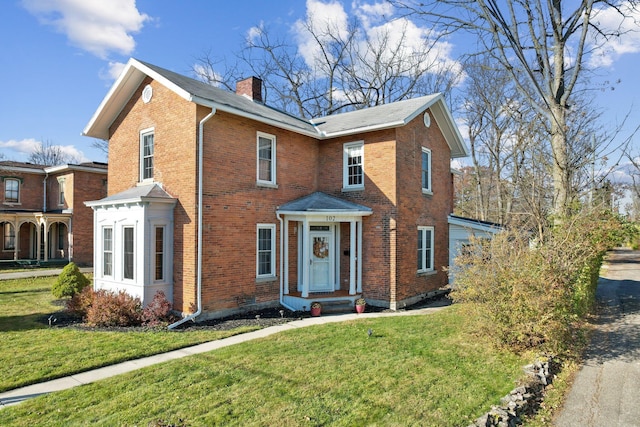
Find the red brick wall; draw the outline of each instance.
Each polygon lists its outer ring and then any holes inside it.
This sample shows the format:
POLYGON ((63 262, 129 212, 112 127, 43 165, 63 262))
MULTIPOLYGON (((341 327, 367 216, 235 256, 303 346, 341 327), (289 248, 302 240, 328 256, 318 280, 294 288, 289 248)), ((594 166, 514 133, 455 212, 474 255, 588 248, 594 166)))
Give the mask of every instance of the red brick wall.
POLYGON ((205 109, 183 99, 168 89, 147 77, 138 88, 110 129, 109 196, 136 186, 139 180, 140 144, 140 130, 155 128, 154 143, 154 180, 163 184, 164 188, 169 194, 179 199, 174 211, 174 309, 187 312, 191 310, 195 302, 196 290, 196 241, 197 231, 196 188, 197 121, 209 112, 205 109), (153 97, 147 105, 141 101, 141 92, 147 83, 153 87, 153 97))
POLYGON ((1 182, 0 193, 1 209, 9 211, 14 210, 28 210, 41 211, 43 204, 43 181, 46 175, 33 173, 17 172, 6 170, 0 170, 0 175, 12 178, 23 179, 19 186, 19 193, 20 204, 6 204, 5 197, 5 186, 4 181, 1 182))
MULTIPOLYGON (((256 224, 276 224, 276 252, 278 259, 276 269, 279 275, 279 244, 280 223, 276 216, 277 206, 306 195, 316 190, 318 150, 316 140, 219 111, 206 123, 204 136, 205 146, 204 162, 205 178, 203 207, 204 225, 203 235, 204 243, 203 299, 205 311, 231 309, 250 304, 277 302, 279 298, 279 276, 272 280, 256 280, 256 224), (256 140, 258 131, 276 136, 276 182, 279 188, 270 188, 257 185, 256 166, 257 159, 256 140)), ((291 270, 290 282, 296 284, 294 275, 296 256, 289 258, 294 266, 291 270)), ((295 248, 294 224, 291 224, 291 247, 295 248)), ((290 289, 295 292, 295 284, 290 289)))
POLYGON ((81 171, 73 171, 72 188, 69 188, 67 180, 65 180, 65 200, 67 205, 73 209, 72 229, 73 241, 73 261, 79 265, 93 265, 93 210, 84 205, 84 201, 98 200, 107 196, 107 175, 102 173, 96 173, 81 171))
POLYGON ((398 129, 398 182, 402 183, 398 188, 398 290, 397 300, 400 302, 409 297, 437 289, 447 283, 447 276, 441 267, 448 266, 448 216, 452 211, 451 198, 453 193, 450 166, 450 150, 435 121, 432 119, 430 128, 425 128, 421 115, 406 126, 398 129), (437 274, 425 274, 417 275, 417 226, 434 226, 434 264, 437 274), (422 146, 431 150, 432 184, 433 195, 422 194, 421 169, 422 146))

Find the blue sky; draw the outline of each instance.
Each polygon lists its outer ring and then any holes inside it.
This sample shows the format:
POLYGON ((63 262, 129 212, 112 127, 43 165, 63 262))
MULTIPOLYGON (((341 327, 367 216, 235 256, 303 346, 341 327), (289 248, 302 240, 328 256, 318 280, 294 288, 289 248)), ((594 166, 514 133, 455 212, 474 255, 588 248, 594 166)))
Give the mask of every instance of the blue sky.
MULTIPOLYGON (((262 23, 282 34, 288 34, 295 40, 295 23, 312 10, 317 18, 359 15, 374 22, 382 9, 387 14, 393 12, 382 1, 352 0, 282 0, 272 1, 246 0, 224 1, 202 0, 181 1, 165 0, 5 0, 0 7, 3 24, 0 28, 0 56, 3 60, 0 69, 0 151, 7 159, 25 161, 34 144, 43 141, 58 145, 81 160, 106 161, 101 152, 92 148, 93 139, 81 136, 82 131, 117 76, 116 72, 131 56, 188 75, 197 57, 208 51, 216 57, 230 56, 240 49, 251 28, 262 23)), ((600 58, 599 72, 603 80, 620 81, 614 91, 603 91, 598 97, 598 106, 605 109, 606 122, 613 124, 621 119, 638 101, 637 69, 640 64, 640 36, 632 34, 600 58)), ((441 54, 453 62, 466 46, 462 39, 450 39, 452 50, 441 54)), ((640 121, 637 105, 627 127, 635 127, 640 121)))

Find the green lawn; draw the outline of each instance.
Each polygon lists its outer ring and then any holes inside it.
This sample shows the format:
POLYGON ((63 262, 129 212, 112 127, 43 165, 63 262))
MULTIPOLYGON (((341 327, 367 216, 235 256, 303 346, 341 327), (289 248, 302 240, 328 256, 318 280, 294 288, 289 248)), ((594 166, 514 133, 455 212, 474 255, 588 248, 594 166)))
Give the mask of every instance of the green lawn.
POLYGON ((0 280, 0 391, 6 390, 128 360, 151 355, 240 333, 248 330, 169 332, 171 331, 122 333, 114 332, 97 332, 83 331, 71 328, 51 328, 41 321, 60 309, 51 293, 51 285, 55 280, 55 276, 15 280, 0 280))
MULTIPOLYGON (((154 366, 88 385, 32 399, 0 411, 2 425, 29 426, 36 425, 59 426, 91 424, 109 426, 159 425, 314 426, 326 425, 347 426, 466 426, 511 390, 522 375, 522 366, 530 361, 507 352, 496 350, 481 337, 474 335, 455 306, 435 314, 358 320, 286 331, 270 337, 154 366)), ((13 314, 12 322, 0 317, 1 343, 11 342, 9 350, 2 352, 1 377, 6 390, 8 377, 13 377, 12 383, 34 371, 43 377, 48 370, 60 372, 82 365, 111 363, 109 357, 121 360, 132 357, 135 352, 150 354, 165 346, 174 345, 192 333, 150 333, 130 334, 83 332, 57 328, 44 328, 32 323, 31 327, 7 327, 15 321, 34 322, 28 313, 13 314), (22 369, 18 376, 12 369, 22 369)), ((46 282, 37 283, 35 279, 28 290, 7 282, 0 282, 2 304, 30 293, 32 297, 25 300, 48 299, 46 282)))

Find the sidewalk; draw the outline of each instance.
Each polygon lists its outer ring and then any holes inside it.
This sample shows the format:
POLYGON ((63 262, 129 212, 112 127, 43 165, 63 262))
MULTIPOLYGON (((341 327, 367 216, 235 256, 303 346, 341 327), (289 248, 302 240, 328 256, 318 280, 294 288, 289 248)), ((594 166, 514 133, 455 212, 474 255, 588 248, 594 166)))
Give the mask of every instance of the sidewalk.
MULTIPOLYGON (((0 281, 5 280, 25 278, 39 277, 48 276, 58 276, 62 272, 62 268, 48 269, 44 269, 34 268, 33 270, 29 270, 16 272, 8 272, 6 273, 0 272, 0 281)), ((93 273, 93 267, 83 267, 79 269, 83 273, 93 273)))
POLYGON ((442 309, 449 305, 446 301, 436 301, 428 307, 410 311, 352 314, 341 314, 307 318, 238 335, 185 348, 125 362, 77 374, 0 393, 0 409, 20 403, 27 399, 93 382, 156 364, 218 349, 279 333, 283 331, 322 324, 340 322, 365 318, 416 315, 428 314, 442 309))

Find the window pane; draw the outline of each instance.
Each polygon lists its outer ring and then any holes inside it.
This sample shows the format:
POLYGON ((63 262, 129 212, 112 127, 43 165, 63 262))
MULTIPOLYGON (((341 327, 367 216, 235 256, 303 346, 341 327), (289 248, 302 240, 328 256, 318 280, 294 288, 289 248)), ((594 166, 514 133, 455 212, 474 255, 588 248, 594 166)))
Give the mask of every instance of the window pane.
POLYGON ((124 227, 124 252, 123 267, 124 271, 123 276, 126 279, 134 279, 134 229, 131 227, 124 227))
POLYGON ((423 270, 424 268, 424 262, 423 264, 424 256, 423 231, 419 229, 418 232, 417 246, 418 248, 417 260, 418 270, 423 270))
POLYGON ((11 203, 19 203, 19 181, 14 179, 9 179, 5 181, 5 201, 11 203))
POLYGON ((113 233, 112 228, 103 228, 103 276, 113 276, 113 255, 112 251, 113 245, 113 233))
POLYGON ((422 154, 422 188, 426 189, 430 189, 430 182, 429 178, 430 168, 430 156, 428 152, 423 151, 422 154))
POLYGON ((155 280, 164 280, 164 227, 157 227, 155 230, 155 280))
POLYGON ((433 268, 431 260, 432 258, 432 231, 430 230, 425 230, 425 269, 429 270, 433 268))
POLYGON ((359 146, 355 147, 347 147, 347 182, 349 186, 355 186, 363 184, 362 154, 363 150, 363 146, 359 146))
POLYGON ((267 138, 259 137, 258 162, 259 160, 259 174, 258 179, 264 181, 272 181, 272 162, 273 160, 272 155, 272 151, 273 145, 271 140, 267 138))
POLYGON ((272 266, 272 261, 273 257, 272 248, 272 228, 258 228, 258 275, 273 275, 272 266))
POLYGON ((142 179, 149 179, 153 178, 154 174, 154 135, 153 133, 149 133, 142 136, 143 169, 142 173, 143 175, 142 179))

